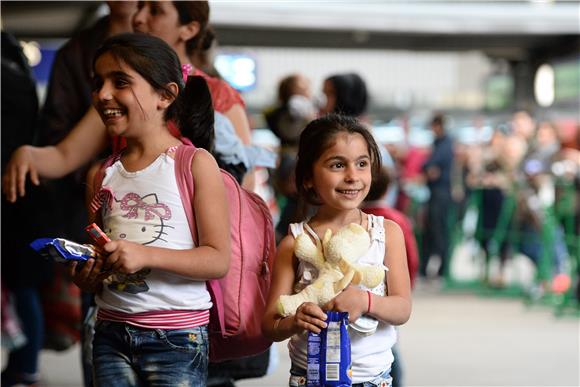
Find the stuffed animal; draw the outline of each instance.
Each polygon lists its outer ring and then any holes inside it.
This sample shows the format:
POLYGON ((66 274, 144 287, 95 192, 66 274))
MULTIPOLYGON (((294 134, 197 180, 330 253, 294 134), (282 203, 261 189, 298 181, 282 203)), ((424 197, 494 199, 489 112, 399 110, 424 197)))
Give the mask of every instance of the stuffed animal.
POLYGON ((312 302, 320 306, 325 304, 332 299, 351 283, 372 289, 383 281, 385 273, 384 268, 370 265, 358 264, 358 259, 366 253, 370 246, 370 238, 367 231, 358 224, 351 223, 341 229, 333 236, 331 230, 326 230, 322 243, 318 239, 315 244, 306 233, 301 234, 296 238, 294 252, 299 260, 312 264, 318 271, 318 277, 301 291, 293 295, 281 295, 278 302, 278 311, 281 316, 286 316, 294 314, 299 306, 305 302, 312 302))

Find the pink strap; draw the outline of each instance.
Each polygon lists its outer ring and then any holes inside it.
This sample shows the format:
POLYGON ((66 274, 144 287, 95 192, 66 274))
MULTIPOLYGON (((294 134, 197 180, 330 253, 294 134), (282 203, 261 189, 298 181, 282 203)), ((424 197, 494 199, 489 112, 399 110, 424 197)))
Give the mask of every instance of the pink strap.
MULTIPOLYGON (((176 151, 175 156, 175 174, 180 195, 193 239, 197 245, 199 240, 196 227, 193 205, 193 200, 195 191, 193 177, 191 171, 191 165, 197 149, 189 140, 182 138, 182 142, 187 146, 179 146, 176 151)), ((224 307, 222 290, 218 280, 208 280, 206 283, 214 306, 210 311, 210 329, 214 332, 220 332, 225 335, 224 307)))

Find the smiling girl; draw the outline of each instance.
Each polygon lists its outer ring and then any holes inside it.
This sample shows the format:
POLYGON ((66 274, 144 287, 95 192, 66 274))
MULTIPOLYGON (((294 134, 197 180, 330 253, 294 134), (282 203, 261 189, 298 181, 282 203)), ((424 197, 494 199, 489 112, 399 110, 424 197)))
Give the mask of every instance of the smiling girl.
POLYGON ((126 140, 126 147, 105 170, 100 191, 91 193, 98 167, 92 168, 87 177, 90 197, 107 199, 92 202, 92 209, 100 207, 100 222, 113 241, 103 246, 107 255, 88 262, 81 268, 72 265, 70 272, 75 282, 85 291, 94 291, 99 309, 93 345, 94 382, 96 386, 202 386, 206 384, 208 361, 208 334, 209 310, 212 305, 205 280, 223 277, 228 270, 230 255, 229 228, 225 189, 216 162, 209 153, 201 149, 197 151, 191 165, 191 172, 196 185, 193 207, 198 233, 198 244, 194 243, 179 192, 174 170, 176 148, 184 145, 170 133, 167 122, 176 121, 193 136, 196 142, 211 148, 213 115, 209 92, 203 78, 190 76, 186 84, 183 80, 178 59, 174 51, 160 39, 144 34, 122 34, 107 40, 97 52, 94 61, 93 105, 110 135, 119 136, 126 140))
POLYGON ((331 115, 312 121, 301 134, 296 169, 296 184, 299 195, 318 208, 314 216, 300 223, 291 224, 290 234, 281 241, 275 263, 267 310, 262 322, 262 328, 265 335, 276 341, 282 341, 290 337, 289 348, 292 365, 290 372, 290 387, 305 386, 307 331, 318 333, 325 326, 326 310, 349 311, 353 387, 386 386, 391 384, 390 371, 393 358, 391 350, 396 341, 395 325, 403 324, 408 320, 411 310, 410 286, 403 235, 398 225, 381 217, 365 214, 358 208, 369 192, 373 174, 380 169, 380 157, 378 147, 369 131, 354 119, 336 115, 331 115), (361 224, 371 235, 371 245, 368 252, 360 258, 359 263, 389 267, 384 282, 371 292, 356 286, 349 286, 322 308, 311 302, 301 304, 294 315, 282 318, 277 309, 277 301, 281 295, 297 293, 317 279, 318 273, 314 266, 299 261, 294 254, 294 241, 301 233, 306 233, 315 241, 319 241, 327 229, 337 232, 342 227, 351 223, 361 224), (357 321, 363 314, 376 320, 377 331, 370 335, 357 331, 357 321))

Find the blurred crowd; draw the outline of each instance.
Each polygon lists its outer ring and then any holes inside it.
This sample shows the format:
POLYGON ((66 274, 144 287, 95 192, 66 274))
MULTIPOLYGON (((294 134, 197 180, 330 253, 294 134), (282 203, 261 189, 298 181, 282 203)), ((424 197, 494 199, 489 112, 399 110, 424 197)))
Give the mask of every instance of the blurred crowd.
MULTIPOLYGON (((471 261, 479 267, 481 285, 499 289, 513 285, 505 274, 505 266, 517 255, 524 255, 535 268, 535 276, 532 283, 521 284, 523 295, 538 298, 551 294, 567 294, 576 299, 580 296, 578 281, 580 198, 580 122, 551 115, 552 120, 536 119, 530 111, 518 110, 500 119, 475 112, 469 122, 461 121, 451 113, 433 112, 431 118, 424 121, 420 141, 412 138, 418 131, 409 114, 380 121, 367 112, 368 96, 364 80, 357 74, 337 74, 329 76, 321 86, 319 96, 304 74, 293 74, 280 81, 277 104, 265 111, 266 125, 280 139, 279 162, 271 180, 280 206, 279 236, 285 235, 288 223, 305 215, 294 197, 292 169, 296 143, 300 130, 314 115, 335 112, 356 116, 374 130, 377 139, 383 146, 383 165, 389 181, 389 192, 382 200, 382 205, 399 211, 411 222, 420 253, 417 273, 422 277, 461 281, 461 275, 450 269, 450 261, 465 241, 474 240, 482 254, 481 262, 471 261), (498 269, 490 270, 495 259, 498 269)), ((550 115, 543 110, 542 116, 550 115)))

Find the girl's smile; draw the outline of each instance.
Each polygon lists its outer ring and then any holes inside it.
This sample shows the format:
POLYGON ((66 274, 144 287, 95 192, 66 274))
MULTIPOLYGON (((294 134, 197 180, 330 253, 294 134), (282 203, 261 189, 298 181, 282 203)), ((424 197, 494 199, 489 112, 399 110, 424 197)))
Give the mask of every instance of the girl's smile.
POLYGON ((106 126, 108 126, 112 125, 121 120, 126 113, 125 109, 117 108, 101 108, 100 113, 101 117, 106 126))

